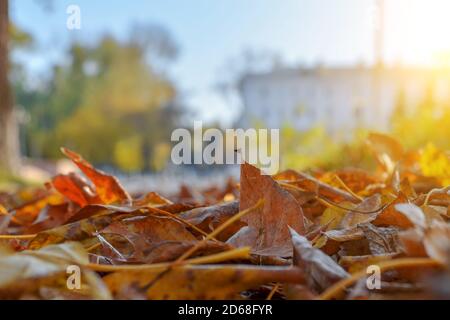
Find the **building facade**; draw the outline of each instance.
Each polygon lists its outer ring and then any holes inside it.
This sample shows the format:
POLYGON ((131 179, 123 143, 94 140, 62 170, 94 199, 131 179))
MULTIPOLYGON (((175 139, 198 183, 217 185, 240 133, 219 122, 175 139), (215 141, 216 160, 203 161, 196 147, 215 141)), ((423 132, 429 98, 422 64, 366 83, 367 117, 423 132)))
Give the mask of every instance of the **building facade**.
POLYGON ((290 126, 300 130, 305 130, 318 125, 323 125, 330 134, 342 133, 346 135, 359 127, 382 131, 388 129, 391 116, 395 108, 400 102, 412 109, 418 107, 431 93, 433 101, 439 104, 450 104, 450 72, 424 69, 385 68, 379 69, 360 67, 338 68, 326 68, 318 67, 309 69, 304 68, 296 69, 276 69, 266 73, 254 74, 247 74, 241 79, 239 90, 243 105, 243 110, 239 123, 242 128, 261 126, 269 128, 281 128, 285 126, 290 126))

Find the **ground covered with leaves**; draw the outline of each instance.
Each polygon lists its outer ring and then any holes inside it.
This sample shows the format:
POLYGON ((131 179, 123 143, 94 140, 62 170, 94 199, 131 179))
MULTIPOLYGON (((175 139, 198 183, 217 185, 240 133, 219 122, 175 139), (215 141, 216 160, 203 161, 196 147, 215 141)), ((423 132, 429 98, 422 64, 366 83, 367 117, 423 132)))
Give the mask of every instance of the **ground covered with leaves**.
POLYGON ((166 198, 156 192, 131 195, 122 187, 116 178, 96 169, 75 152, 63 148, 63 153, 77 165, 81 172, 55 176, 45 187, 0 194, 0 298, 7 299, 427 299, 450 298, 450 186, 450 158, 447 152, 428 147, 423 150, 405 151, 395 139, 379 134, 370 134, 368 144, 380 165, 374 173, 352 168, 328 172, 315 171, 308 174, 291 170, 284 171, 274 176, 261 175, 260 169, 248 164, 242 164, 240 182, 228 181, 224 186, 199 191, 193 186, 183 186, 178 194, 166 198), (80 267, 80 286, 70 277, 73 266, 80 267), (375 282, 378 270, 381 276, 380 283, 375 282))

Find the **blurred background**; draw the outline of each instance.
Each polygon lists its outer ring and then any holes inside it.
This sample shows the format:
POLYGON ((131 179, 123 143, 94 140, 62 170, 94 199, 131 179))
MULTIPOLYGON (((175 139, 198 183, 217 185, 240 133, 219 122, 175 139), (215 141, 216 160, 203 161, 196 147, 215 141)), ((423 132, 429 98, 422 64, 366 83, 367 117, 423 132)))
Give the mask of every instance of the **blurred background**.
POLYGON ((450 0, 253 0, 148 0, 144 1, 94 0, 0 0, 0 189, 15 184, 41 183, 57 172, 71 170, 70 164, 61 159, 60 146, 73 149, 97 166, 115 174, 131 189, 170 189, 180 183, 198 184, 225 181, 224 177, 237 174, 235 166, 174 166, 170 160, 172 129, 181 127, 191 129, 194 120, 204 121, 205 126, 223 128, 280 128, 281 167, 297 169, 331 169, 354 166, 370 169, 374 164, 364 144, 365 135, 370 131, 380 131, 394 135, 408 148, 424 147, 450 150, 450 0))

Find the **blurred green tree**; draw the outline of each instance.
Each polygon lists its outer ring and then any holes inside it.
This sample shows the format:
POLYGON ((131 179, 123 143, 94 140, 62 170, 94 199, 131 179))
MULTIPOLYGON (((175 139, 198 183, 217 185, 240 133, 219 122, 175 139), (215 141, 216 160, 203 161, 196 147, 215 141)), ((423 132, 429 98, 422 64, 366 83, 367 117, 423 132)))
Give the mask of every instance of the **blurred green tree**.
POLYGON ((134 171, 153 168, 154 157, 161 157, 155 150, 161 150, 161 143, 170 141, 170 133, 179 114, 179 108, 175 107, 176 89, 166 74, 165 64, 176 56, 177 49, 169 34, 163 29, 154 26, 134 28, 127 41, 120 41, 111 36, 105 36, 96 44, 91 46, 73 42, 68 52, 69 64, 55 66, 51 80, 43 90, 25 94, 21 92, 17 99, 26 107, 31 117, 26 132, 30 155, 44 157, 59 157, 59 145, 75 149, 97 164, 113 165, 125 171, 134 171))

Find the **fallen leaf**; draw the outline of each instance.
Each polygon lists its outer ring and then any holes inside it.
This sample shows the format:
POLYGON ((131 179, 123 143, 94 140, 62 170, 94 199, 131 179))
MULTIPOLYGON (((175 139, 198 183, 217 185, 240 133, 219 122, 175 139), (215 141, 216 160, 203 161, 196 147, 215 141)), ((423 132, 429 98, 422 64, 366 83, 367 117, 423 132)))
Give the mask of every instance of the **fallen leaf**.
POLYGON ((424 247, 429 257, 441 262, 447 266, 450 262, 450 226, 446 223, 442 223, 435 220, 427 230, 426 230, 423 241, 424 247))
POLYGON ((94 237, 102 230, 118 219, 122 219, 130 216, 146 215, 140 210, 133 209, 132 213, 126 213, 119 211, 108 212, 78 221, 70 223, 48 230, 38 233, 29 243, 28 247, 33 250, 39 249, 48 245, 61 243, 65 241, 82 241, 89 238, 94 237))
POLYGON ((393 172, 396 162, 400 161, 403 157, 405 153, 402 145, 394 138, 390 136, 384 134, 378 133, 370 133, 367 140, 368 144, 372 149, 375 154, 378 161, 381 166, 389 173, 393 172))
POLYGON ((118 272, 108 275, 103 279, 113 294, 117 295, 125 291, 131 287, 135 291, 140 292, 149 299, 178 300, 188 299, 207 300, 214 300, 235 299, 239 298, 239 293, 247 289, 254 288, 267 283, 274 282, 303 283, 303 274, 298 268, 290 267, 269 267, 218 265, 212 266, 189 266, 177 267, 171 270, 165 275, 157 279, 161 271, 138 271, 118 272))
POLYGON ((87 182, 75 173, 71 173, 67 175, 59 175, 55 176, 52 180, 52 184, 56 190, 81 207, 87 206, 89 204, 93 204, 101 202, 97 197, 94 191, 87 182))
MULTIPOLYGON (((37 291, 42 286, 46 286, 65 287, 66 291, 67 268, 72 265, 81 267, 88 263, 87 255, 82 246, 77 243, 66 243, 61 245, 49 246, 37 251, 26 251, 4 255, 0 255, 0 297, 5 298, 18 298, 26 293, 31 293, 37 291)), ((110 294, 97 275, 89 270, 83 269, 82 273, 84 281, 89 288, 82 289, 94 299, 110 299, 110 294)))
POLYGON ((309 241, 304 237, 300 235, 294 230, 290 229, 294 251, 294 264, 302 269, 308 276, 307 281, 309 288, 317 292, 320 292, 340 280, 349 277, 349 274, 330 257, 319 249, 313 248, 309 241))
POLYGON ((354 210, 349 210, 346 214, 341 220, 340 227, 345 228, 350 228, 356 226, 360 224, 372 222, 374 220, 375 220, 382 208, 381 194, 375 194, 371 196, 364 199, 361 203, 354 207, 354 210))
POLYGON ((360 201, 351 194, 346 191, 340 189, 325 183, 317 179, 306 174, 297 172, 293 170, 288 170, 278 174, 274 176, 274 179, 278 181, 286 181, 289 183, 305 190, 305 191, 312 192, 317 195, 321 195, 334 201, 337 202, 347 201, 352 202, 356 202, 360 201))
MULTIPOLYGON (((186 221, 195 225, 204 231, 210 233, 227 220, 239 212, 239 201, 235 201, 231 202, 207 207, 196 208, 180 214, 179 217, 186 221)), ((243 222, 239 221, 232 225, 219 235, 217 239, 221 241, 226 241, 240 229, 247 225, 243 222)))
POLYGON ((133 201, 133 205, 136 206, 147 206, 156 207, 174 204, 169 200, 167 199, 155 192, 149 192, 142 197, 138 199, 133 201))
POLYGON ((401 193, 400 193, 395 200, 390 203, 387 207, 378 214, 376 218, 373 222, 374 225, 381 226, 396 226, 401 228, 406 229, 413 227, 414 225, 404 214, 400 212, 396 209, 396 204, 409 203, 407 197, 401 193))
POLYGON ((398 229, 390 227, 388 228, 382 228, 376 227, 369 223, 359 225, 359 228, 363 230, 365 237, 368 241, 369 247, 372 255, 382 255, 394 253, 399 253, 398 233, 398 229))
MULTIPOLYGON (((158 257, 154 255, 154 251, 171 242, 168 241, 194 241, 195 237, 189 232, 183 224, 169 217, 159 217, 151 216, 137 216, 118 220, 111 223, 105 228, 100 231, 102 235, 120 235, 129 241, 133 246, 133 254, 125 259, 123 256, 119 256, 123 260, 127 260, 137 262, 150 262, 158 260, 158 257), (151 255, 153 250, 153 257, 151 255)), ((108 242, 106 249, 119 248, 112 242, 108 242)), ((174 249, 173 242, 171 248, 174 249)), ((162 253, 164 251, 156 251, 162 253)), ((106 255, 108 257, 112 255, 106 255)))
POLYGON ((36 220, 29 226, 24 229, 24 233, 29 234, 33 234, 49 229, 65 224, 70 218, 74 213, 72 208, 71 210, 69 203, 65 203, 58 205, 49 205, 44 208, 40 213, 36 220))
POLYGON ((289 234, 288 226, 292 226, 295 230, 303 234, 305 229, 302 209, 294 197, 281 187, 269 175, 262 175, 260 169, 245 163, 241 167, 240 202, 240 211, 247 209, 255 205, 260 199, 264 199, 265 203, 262 209, 258 209, 245 216, 242 220, 249 225, 241 229, 232 237, 227 242, 237 247, 248 246, 252 247, 254 252, 267 255, 290 256, 292 253, 292 246, 289 234))
POLYGON ((426 219, 424 214, 422 210, 418 207, 413 204, 396 204, 395 207, 396 210, 401 213, 406 217, 407 217, 412 224, 417 227, 424 228, 426 227, 426 219))
POLYGON ((423 242, 423 236, 424 238, 423 230, 413 229, 408 229, 410 230, 405 230, 399 233, 398 238, 399 236, 399 241, 403 251, 407 256, 414 257, 426 257, 427 255, 423 242))
POLYGON ((75 163, 78 167, 92 182, 95 186, 96 190, 95 190, 98 195, 100 199, 104 204, 121 203, 131 203, 131 199, 130 195, 126 192, 119 182, 118 179, 101 171, 96 169, 89 163, 76 153, 65 148, 61 148, 62 152, 75 163))
POLYGON ((12 221, 20 225, 29 225, 33 223, 39 215, 44 208, 49 205, 59 205, 64 203, 65 201, 61 195, 54 193, 50 192, 36 199, 28 202, 10 211, 12 217, 12 221))

